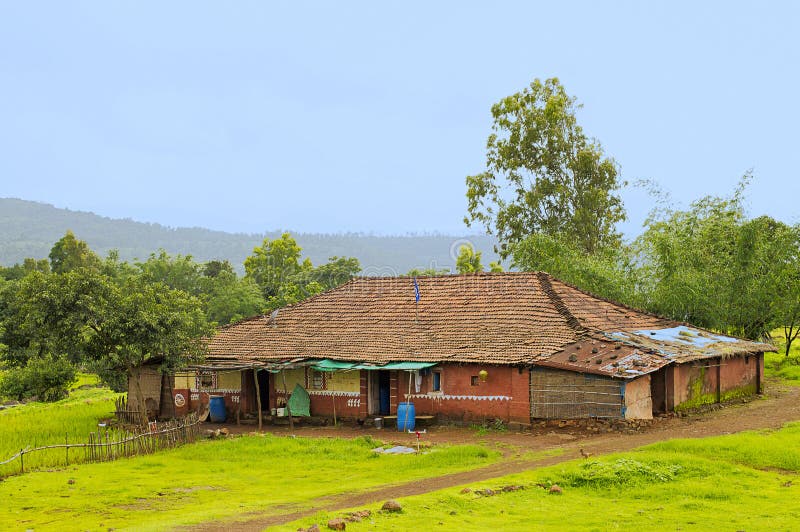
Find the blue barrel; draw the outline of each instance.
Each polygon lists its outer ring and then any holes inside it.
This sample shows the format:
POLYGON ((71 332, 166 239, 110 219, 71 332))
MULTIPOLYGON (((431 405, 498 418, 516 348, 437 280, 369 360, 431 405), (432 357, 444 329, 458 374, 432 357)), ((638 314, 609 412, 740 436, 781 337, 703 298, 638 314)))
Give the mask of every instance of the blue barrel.
POLYGON ((397 419, 397 423, 398 431, 404 432, 408 430, 414 430, 415 424, 415 407, 413 403, 407 402, 402 402, 398 404, 397 419))
POLYGON ((210 396, 209 405, 210 421, 214 423, 221 423, 225 422, 226 418, 226 411, 223 396, 210 396))

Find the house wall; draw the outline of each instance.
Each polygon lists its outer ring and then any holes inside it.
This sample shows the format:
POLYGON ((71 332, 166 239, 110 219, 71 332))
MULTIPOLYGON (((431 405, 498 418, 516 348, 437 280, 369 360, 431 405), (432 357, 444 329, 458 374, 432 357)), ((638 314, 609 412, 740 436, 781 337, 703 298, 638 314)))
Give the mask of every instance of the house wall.
POLYGON ((651 375, 645 375, 638 378, 625 382, 624 387, 625 410, 624 419, 652 419, 653 406, 651 396, 651 375))
MULTIPOLYGON (((530 399, 531 403, 531 417, 539 419, 569 419, 595 417, 606 418, 622 418, 625 405, 623 394, 624 382, 604 376, 535 366, 531 371, 530 399)), ((634 389, 635 396, 639 391, 634 389)))
MULTIPOLYGON (((289 398, 296 384, 300 384, 308 392, 310 399, 310 412, 312 416, 319 416, 332 417, 335 413, 337 417, 355 418, 360 417, 361 397, 361 371, 317 372, 308 367, 285 371, 286 387, 289 398), (319 377, 315 380, 315 374, 319 377)), ((270 396, 270 407, 283 406, 287 403, 283 385, 283 376, 279 373, 271 375, 272 392, 270 396)))
MULTIPOLYGON (((440 364, 423 374, 418 392, 415 380, 411 380, 411 391, 409 395, 409 379, 414 379, 413 374, 405 371, 398 371, 398 402, 414 402, 416 415, 435 415, 440 420, 463 422, 480 421, 497 418, 507 422, 512 421, 526 423, 530 423, 530 412, 528 394, 529 372, 526 368, 521 371, 515 367, 478 364, 440 364), (437 392, 433 391, 433 372, 441 372, 441 391, 437 392), (482 369, 489 373, 486 382, 480 380, 479 373, 482 369), (473 385, 473 377, 478 383, 473 385)), ((396 413, 396 405, 392 404, 393 413, 396 413)))
POLYGON ((235 420, 237 412, 242 408, 241 401, 243 393, 242 386, 242 371, 235 370, 201 372, 212 375, 212 385, 207 387, 201 386, 198 377, 198 372, 180 372, 175 375, 174 386, 172 393, 176 416, 181 416, 193 411, 201 411, 208 405, 211 395, 223 396, 227 414, 229 420, 235 420))
POLYGON ((148 418, 153 419, 159 416, 161 401, 162 379, 162 374, 156 366, 145 366, 134 370, 133 376, 129 378, 128 387, 128 409, 133 411, 142 409, 138 403, 138 396, 136 390, 136 376, 138 375, 139 386, 144 397, 148 418))
POLYGON ((674 389, 675 409, 680 411, 696 408, 702 405, 728 401, 732 399, 757 393, 759 375, 763 375, 763 355, 749 355, 722 359, 718 358, 676 365, 674 372, 674 389))

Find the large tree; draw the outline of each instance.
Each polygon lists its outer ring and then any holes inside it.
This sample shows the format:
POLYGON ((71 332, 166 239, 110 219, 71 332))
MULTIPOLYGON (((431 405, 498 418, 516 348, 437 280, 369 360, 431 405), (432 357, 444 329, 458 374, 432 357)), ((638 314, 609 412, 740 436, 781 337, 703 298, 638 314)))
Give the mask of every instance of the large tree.
POLYGON ((476 250, 470 245, 462 245, 459 249, 459 253, 456 262, 456 269, 458 273, 473 273, 482 272, 484 269, 481 260, 482 253, 476 250))
POLYGON ((253 254, 247 257, 244 262, 246 277, 251 279, 262 288, 265 299, 269 299, 278 296, 282 286, 287 282, 289 278, 299 272, 304 267, 310 270, 311 266, 310 261, 300 262, 301 248, 289 233, 283 233, 280 238, 272 240, 265 238, 261 246, 254 248, 253 254))
POLYGON ((500 241, 499 253, 504 258, 511 254, 513 246, 531 234, 565 235, 576 243, 577 248, 586 253, 593 253, 600 248, 617 245, 621 239, 615 225, 625 218, 624 206, 616 191, 621 187, 616 162, 605 156, 599 143, 587 137, 577 122, 576 111, 580 107, 555 77, 544 81, 537 79, 522 91, 502 99, 491 108, 494 123, 487 144, 486 171, 467 177, 468 216, 464 219, 467 224, 480 223, 500 241))
POLYGON ((55 243, 49 254, 51 268, 54 273, 64 273, 79 268, 92 268, 96 269, 100 268, 101 263, 100 259, 89 247, 85 241, 78 240, 71 231, 67 231, 64 237, 63 237, 55 243))
POLYGON ((292 304, 347 282, 361 270, 359 260, 351 257, 330 257, 329 262, 315 268, 309 259, 301 260, 301 248, 289 233, 284 233, 279 239, 271 240, 265 239, 262 245, 255 248, 253 254, 245 259, 246 279, 254 281, 262 290, 268 309, 273 309, 292 304))

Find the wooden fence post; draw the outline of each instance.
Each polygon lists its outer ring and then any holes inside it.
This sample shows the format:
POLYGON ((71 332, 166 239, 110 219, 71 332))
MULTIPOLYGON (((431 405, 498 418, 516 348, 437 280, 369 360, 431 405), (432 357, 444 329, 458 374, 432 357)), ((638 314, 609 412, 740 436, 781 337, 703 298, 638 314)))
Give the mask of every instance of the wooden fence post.
POLYGON ((68 437, 68 433, 66 433, 65 436, 65 446, 66 462, 66 466, 69 466, 69 452, 68 437))

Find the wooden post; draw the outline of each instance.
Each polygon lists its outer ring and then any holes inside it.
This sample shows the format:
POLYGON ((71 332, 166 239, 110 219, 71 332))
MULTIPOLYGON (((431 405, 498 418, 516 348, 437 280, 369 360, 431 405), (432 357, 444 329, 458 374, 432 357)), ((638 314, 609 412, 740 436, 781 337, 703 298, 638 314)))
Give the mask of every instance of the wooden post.
POLYGON ((337 425, 336 412, 335 402, 336 398, 334 394, 332 393, 333 416, 334 427, 335 426, 337 425))
POLYGON ((65 433, 65 447, 66 461, 66 465, 69 466, 69 454, 68 437, 68 433, 65 433))
POLYGON ((763 394, 761 365, 764 358, 764 353, 760 353, 755 355, 756 369, 756 393, 760 395, 763 394))
POLYGON ((291 410, 289 403, 289 397, 286 384, 285 376, 285 372, 282 368, 281 372, 284 392, 286 400, 286 410, 288 417, 289 415, 290 429, 292 430, 294 429, 293 420, 291 410))
POLYGON ((721 368, 723 359, 720 355, 719 362, 717 366, 716 379, 717 377, 716 390, 716 402, 721 404, 721 368))
MULTIPOLYGON (((258 430, 261 431, 262 429, 262 407, 261 402, 260 389, 258 379, 258 368, 253 368, 254 381, 256 394, 257 411, 258 419, 258 430)), ((238 410, 237 412, 237 425, 238 423, 238 410)), ((241 396, 240 399, 241 402, 241 396)))
POLYGON ((20 449, 20 459, 21 473, 24 473, 24 449, 20 449))

